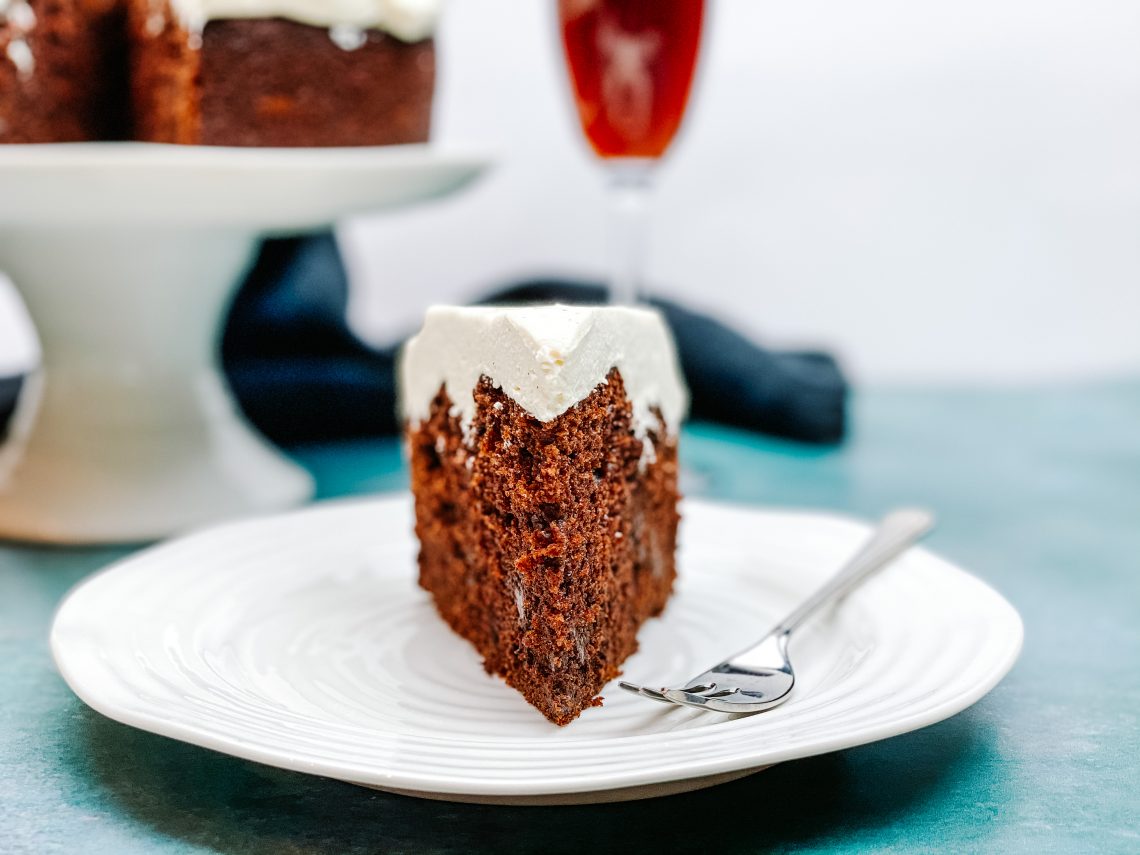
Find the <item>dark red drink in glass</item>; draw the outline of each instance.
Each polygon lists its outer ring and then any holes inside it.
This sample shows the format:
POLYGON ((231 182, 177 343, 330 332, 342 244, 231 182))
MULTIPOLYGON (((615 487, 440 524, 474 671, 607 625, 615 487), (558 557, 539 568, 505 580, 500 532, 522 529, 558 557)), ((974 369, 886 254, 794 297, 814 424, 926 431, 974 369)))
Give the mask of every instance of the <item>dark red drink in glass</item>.
POLYGON ((596 153, 605 158, 658 158, 666 151, 682 121, 692 84, 704 14, 704 0, 558 0, 562 37, 582 126, 596 153))

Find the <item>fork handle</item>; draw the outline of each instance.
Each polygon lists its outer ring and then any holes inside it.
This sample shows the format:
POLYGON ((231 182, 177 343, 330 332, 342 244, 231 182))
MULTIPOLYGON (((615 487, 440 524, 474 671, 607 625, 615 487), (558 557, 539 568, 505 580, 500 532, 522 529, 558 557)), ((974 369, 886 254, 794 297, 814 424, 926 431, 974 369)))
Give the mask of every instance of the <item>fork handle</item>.
POLYGON ((842 568, 835 576, 778 624, 771 634, 778 636, 788 636, 821 608, 841 599, 928 533, 934 526, 934 516, 926 510, 907 508, 893 511, 883 518, 867 542, 842 568))

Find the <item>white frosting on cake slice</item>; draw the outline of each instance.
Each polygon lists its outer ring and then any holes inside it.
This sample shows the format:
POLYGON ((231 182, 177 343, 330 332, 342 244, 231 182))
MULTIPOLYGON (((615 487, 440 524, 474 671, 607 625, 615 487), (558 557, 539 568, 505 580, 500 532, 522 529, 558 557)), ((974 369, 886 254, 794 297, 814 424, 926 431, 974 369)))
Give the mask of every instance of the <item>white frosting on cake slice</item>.
POLYGON ((251 18, 284 18, 319 27, 338 28, 381 29, 406 42, 420 41, 434 34, 443 0, 170 0, 173 9, 184 26, 191 31, 200 31, 209 20, 251 18))
POLYGON ((644 308, 548 306, 524 307, 433 307, 428 310, 423 328, 404 348, 400 364, 401 402, 404 417, 414 425, 428 417, 432 401, 443 385, 465 430, 471 425, 475 413, 474 390, 484 374, 508 396, 539 421, 550 421, 586 398, 617 367, 633 409, 634 432, 643 440, 649 430, 660 428, 653 410, 659 410, 669 431, 676 432, 685 414, 688 400, 671 334, 659 312, 644 308))

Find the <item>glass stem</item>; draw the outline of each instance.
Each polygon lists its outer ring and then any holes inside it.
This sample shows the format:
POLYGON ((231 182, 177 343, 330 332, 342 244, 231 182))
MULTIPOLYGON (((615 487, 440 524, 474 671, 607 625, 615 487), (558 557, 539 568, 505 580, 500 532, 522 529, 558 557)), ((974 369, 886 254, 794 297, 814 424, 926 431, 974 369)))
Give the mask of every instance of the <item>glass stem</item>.
POLYGON ((610 249, 611 258, 610 303, 617 305, 634 305, 647 298, 644 290, 648 239, 648 208, 651 189, 650 171, 647 164, 636 162, 611 164, 608 191, 611 206, 610 249))

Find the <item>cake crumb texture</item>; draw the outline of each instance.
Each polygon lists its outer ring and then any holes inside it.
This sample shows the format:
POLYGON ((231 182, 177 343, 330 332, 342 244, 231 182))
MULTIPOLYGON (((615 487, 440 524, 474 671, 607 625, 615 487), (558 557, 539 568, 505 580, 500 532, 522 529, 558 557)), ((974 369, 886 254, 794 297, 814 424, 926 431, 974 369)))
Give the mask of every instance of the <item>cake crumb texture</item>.
POLYGON ((642 464, 643 443, 631 430, 632 409, 619 371, 615 369, 583 400, 553 420, 540 422, 483 376, 474 392, 477 413, 467 437, 442 386, 426 419, 409 427, 412 486, 416 502, 416 533, 420 541, 420 584, 431 593, 443 619, 478 650, 489 673, 499 674, 552 722, 565 726, 585 709, 602 703, 598 693, 636 649, 639 625, 663 610, 674 583, 677 524, 677 446, 665 425, 645 438, 656 446, 652 462, 642 464))
POLYGON ((124 29, 124 10, 119 0, 0 0, 0 144, 72 142, 125 138, 128 132, 126 102, 121 96, 126 87, 127 62, 124 29))
POLYGON ((136 138, 144 141, 210 145, 303 147, 382 145, 420 143, 428 140, 435 75, 434 40, 406 43, 376 28, 360 32, 349 50, 330 35, 330 30, 281 18, 212 20, 201 34, 190 33, 169 10, 156 16, 151 0, 131 0, 132 92, 136 138))

